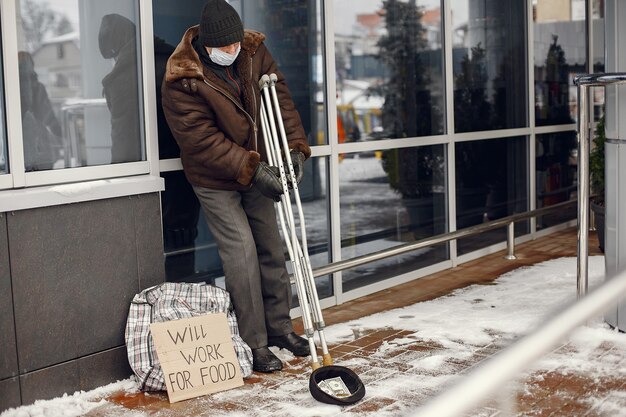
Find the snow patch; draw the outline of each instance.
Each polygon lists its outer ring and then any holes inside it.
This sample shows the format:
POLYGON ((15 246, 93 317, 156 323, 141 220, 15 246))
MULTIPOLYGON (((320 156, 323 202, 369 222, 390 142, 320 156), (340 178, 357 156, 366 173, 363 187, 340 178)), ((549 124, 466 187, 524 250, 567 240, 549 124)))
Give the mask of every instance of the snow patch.
MULTIPOLYGON (((561 258, 510 272, 497 279, 493 285, 473 285, 453 292, 448 296, 326 327, 325 332, 328 343, 344 343, 358 333, 385 328, 405 331, 401 337, 384 341, 377 350, 367 357, 356 354, 336 364, 357 370, 366 386, 366 397, 356 407, 380 397, 398 401, 374 412, 377 417, 407 415, 415 411, 407 408, 406 404, 419 405, 460 378, 457 365, 464 361, 487 357, 530 331, 576 298, 576 258, 561 258), (403 372, 384 365, 389 358, 407 366, 403 372)), ((541 372, 553 371, 562 374, 580 374, 593 381, 626 376, 626 335, 611 330, 600 317, 570 335, 569 343, 536 363, 526 374, 538 382, 542 377, 541 372)), ((254 416, 332 416, 343 412, 340 407, 319 403, 312 398, 308 390, 308 375, 294 375, 294 380, 269 387, 265 384, 248 384, 238 389, 213 394, 210 399, 248 406, 251 398, 259 402, 254 416)), ((99 406, 108 407, 111 417, 135 417, 148 415, 105 402, 104 398, 117 391, 137 392, 135 381, 128 379, 87 392, 81 392, 3 412, 0 417, 61 416, 79 416, 99 406)), ((626 416, 626 392, 612 391, 604 394, 589 392, 585 398, 596 415, 626 416)), ((604 258, 598 256, 589 258, 589 283, 592 288, 601 283, 604 272, 604 258)), ((249 410, 211 410, 212 416, 250 416, 249 410)), ((286 350, 271 347, 272 352, 285 362, 293 361, 294 356, 286 350)), ((527 385, 519 384, 519 392, 530 392, 527 385)))

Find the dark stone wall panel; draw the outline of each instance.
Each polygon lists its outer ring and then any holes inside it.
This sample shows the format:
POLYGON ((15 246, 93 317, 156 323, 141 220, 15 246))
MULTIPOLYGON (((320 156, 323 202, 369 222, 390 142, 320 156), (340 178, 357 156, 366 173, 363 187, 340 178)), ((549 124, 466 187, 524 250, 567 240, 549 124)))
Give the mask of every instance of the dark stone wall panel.
POLYGON ((78 361, 70 361, 65 363, 22 375, 20 377, 20 382, 23 405, 29 405, 40 399, 46 400, 61 396, 65 393, 72 394, 80 389, 80 383, 78 361))
POLYGON ((26 373, 63 362, 124 345, 124 330, 130 302, 135 294, 140 291, 140 282, 162 282, 164 277, 160 233, 160 210, 158 194, 139 198, 135 196, 19 211, 8 216, 8 230, 14 297, 16 331, 20 373, 26 373))
POLYGON ((140 290, 165 282, 165 278, 163 240, 160 197, 156 193, 137 196, 135 200, 135 208, 134 212, 136 229, 136 240, 141 246, 137 253, 137 259, 140 290))
MULTIPOLYGON (((69 395, 81 390, 87 391, 114 382, 128 378, 132 373, 126 355, 126 348, 122 346, 114 349, 87 356, 58 365, 25 374, 20 376, 23 405, 28 405, 39 399, 48 399, 62 396, 65 392, 69 395)), ((2 388, 0 384, 0 399, 2 395, 2 388)))
POLYGON ((15 377, 10 379, 0 380, 0 413, 7 409, 11 408, 15 408, 21 405, 19 378, 15 377))
POLYGON ((17 376, 18 374, 18 369, 13 308, 10 270, 8 246, 6 213, 0 213, 0 380, 17 376))
POLYGON ((124 346, 78 359, 79 367, 80 389, 87 391, 114 382, 128 378, 133 374, 127 359, 127 351, 125 346, 124 346))

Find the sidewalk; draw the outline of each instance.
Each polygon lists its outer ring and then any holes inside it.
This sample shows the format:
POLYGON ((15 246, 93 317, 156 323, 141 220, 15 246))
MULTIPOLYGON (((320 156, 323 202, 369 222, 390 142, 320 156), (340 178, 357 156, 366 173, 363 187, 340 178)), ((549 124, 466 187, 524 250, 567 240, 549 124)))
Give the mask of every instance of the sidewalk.
MULTIPOLYGON (((271 374, 257 374, 245 380, 245 386, 239 389, 171 404, 164 393, 133 393, 119 392, 105 399, 109 401, 85 415, 92 417, 139 416, 180 417, 225 415, 234 416, 275 416, 286 415, 313 416, 317 415, 378 416, 403 415, 422 404, 438 392, 428 384, 432 380, 453 379, 496 353, 512 342, 505 337, 487 344, 474 351, 472 357, 444 362, 416 373, 410 363, 433 356, 446 347, 417 338, 414 331, 398 330, 380 323, 380 328, 364 330, 355 325, 353 340, 329 345, 336 364, 347 366, 359 375, 367 388, 375 384, 377 388, 368 392, 363 401, 352 406, 340 408, 319 403, 312 399, 308 390, 309 367, 306 359, 295 358, 281 349, 280 356, 286 363, 282 372, 271 374), (421 379, 420 389, 415 389, 414 383, 398 398, 397 387, 394 396, 385 396, 385 379, 391 374, 395 385, 399 381, 421 379), (391 341, 397 344, 397 340, 403 340, 400 348, 386 349, 391 341)), ((474 284, 489 285, 496 278, 519 267, 532 265, 555 258, 576 256, 577 236, 574 228, 538 240, 519 245, 516 249, 517 260, 510 261, 503 259, 504 252, 496 253, 442 272, 325 310, 324 315, 327 325, 341 323, 444 296, 454 290, 474 284)), ((612 346, 606 344, 592 353, 611 360, 618 369, 623 369, 622 377, 593 378, 553 371, 531 374, 524 383, 525 388, 509 395, 517 400, 511 403, 515 408, 515 414, 525 416, 595 416, 620 414, 600 412, 583 394, 591 392, 598 398, 617 394, 619 398, 612 398, 612 404, 622 402, 622 413, 626 408, 626 358, 616 354, 612 346)), ((500 400, 487 403, 470 415, 490 416, 505 415, 504 410, 510 406, 500 400)), ((590 240, 590 255, 599 255, 595 233, 590 240)), ((566 343, 555 351, 563 354, 573 348, 566 343)), ((302 333, 301 322, 295 320, 296 331, 302 333)))

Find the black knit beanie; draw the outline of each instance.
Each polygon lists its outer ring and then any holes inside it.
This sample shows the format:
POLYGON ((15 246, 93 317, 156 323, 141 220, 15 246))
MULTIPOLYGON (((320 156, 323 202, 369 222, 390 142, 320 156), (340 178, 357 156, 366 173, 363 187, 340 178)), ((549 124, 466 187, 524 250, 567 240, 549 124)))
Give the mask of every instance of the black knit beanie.
POLYGON ((202 45, 209 47, 221 47, 230 45, 243 40, 243 24, 237 12, 229 3, 224 0, 209 0, 204 6, 199 24, 199 40, 202 45))

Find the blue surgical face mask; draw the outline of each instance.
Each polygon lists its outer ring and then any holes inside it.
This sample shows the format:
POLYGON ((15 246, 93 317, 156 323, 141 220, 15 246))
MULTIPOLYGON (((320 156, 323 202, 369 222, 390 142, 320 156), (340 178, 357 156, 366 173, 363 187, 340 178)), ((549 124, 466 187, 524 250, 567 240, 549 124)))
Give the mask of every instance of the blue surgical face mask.
POLYGON ((230 66, 236 59, 240 51, 241 47, 239 44, 234 54, 230 54, 221 50, 218 48, 211 48, 211 52, 209 54, 211 61, 219 65, 224 66, 230 66))

